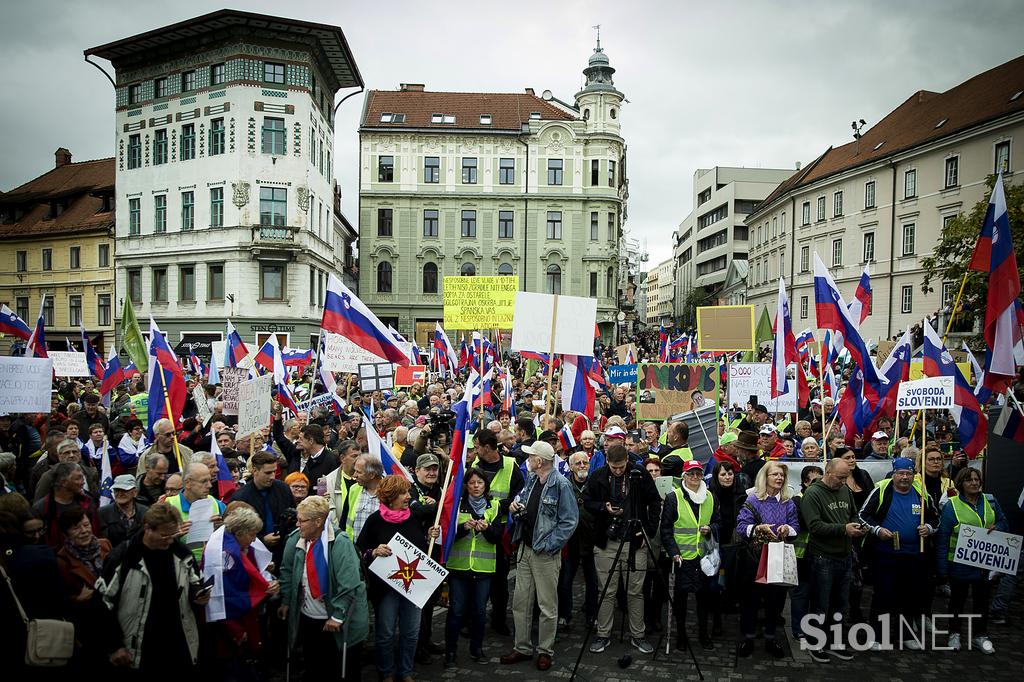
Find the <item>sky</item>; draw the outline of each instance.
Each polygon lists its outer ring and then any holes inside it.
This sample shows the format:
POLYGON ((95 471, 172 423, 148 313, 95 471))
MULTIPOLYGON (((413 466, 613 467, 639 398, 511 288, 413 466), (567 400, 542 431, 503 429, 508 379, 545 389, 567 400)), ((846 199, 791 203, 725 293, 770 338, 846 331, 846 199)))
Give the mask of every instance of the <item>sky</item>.
MULTIPOLYGON (((671 256, 671 233, 692 209, 692 178, 696 169, 718 165, 792 169, 851 139, 850 121, 865 118, 868 129, 917 90, 942 91, 1024 52, 1024 17, 1019 0, 935 0, 798 2, 794 0, 717 2, 665 1, 606 2, 602 0, 499 3, 450 1, 442 3, 293 0, 289 3, 254 1, 229 7, 342 26, 368 89, 395 89, 403 82, 425 83, 428 90, 515 92, 550 89, 557 98, 571 102, 583 81, 582 71, 594 46, 594 24, 600 24, 602 44, 615 70, 614 84, 628 98, 621 115, 629 172, 628 235, 646 243, 650 267, 671 256)), ((0 159, 0 190, 9 190, 51 169, 56 148, 69 147, 76 161, 113 156, 113 90, 102 74, 83 60, 82 50, 225 7, 222 3, 182 0, 169 5, 112 0, 5 2, 0 23, 0 82, 5 83, 0 129, 5 131, 0 159)), ((357 219, 358 121, 364 97, 358 94, 341 105, 336 126, 335 170, 343 189, 343 210, 352 222, 357 219)))

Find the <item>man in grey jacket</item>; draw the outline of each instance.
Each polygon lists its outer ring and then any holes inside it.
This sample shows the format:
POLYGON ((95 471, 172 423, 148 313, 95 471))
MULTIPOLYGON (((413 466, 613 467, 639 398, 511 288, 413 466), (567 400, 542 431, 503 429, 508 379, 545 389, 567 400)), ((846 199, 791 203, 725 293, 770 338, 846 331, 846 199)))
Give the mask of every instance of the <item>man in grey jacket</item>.
POLYGON ((569 480, 557 473, 554 466, 555 452, 549 443, 537 441, 522 448, 528 458, 529 473, 522 491, 508 507, 516 521, 512 541, 521 544, 521 555, 518 563, 513 604, 515 643, 513 650, 501 658, 502 663, 511 664, 533 659, 534 646, 531 638, 532 620, 535 599, 540 611, 536 662, 537 670, 545 671, 551 667, 557 624, 558 599, 557 590, 562 550, 575 529, 579 518, 577 501, 569 480))

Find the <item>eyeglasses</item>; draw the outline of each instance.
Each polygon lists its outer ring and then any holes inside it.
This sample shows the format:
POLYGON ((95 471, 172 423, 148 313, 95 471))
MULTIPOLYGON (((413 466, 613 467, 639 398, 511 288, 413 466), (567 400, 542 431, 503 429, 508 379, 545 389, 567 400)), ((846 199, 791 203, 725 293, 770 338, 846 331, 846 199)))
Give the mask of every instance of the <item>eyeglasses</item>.
POLYGON ((694 470, 692 471, 684 472, 683 476, 702 476, 703 472, 698 470, 694 470))

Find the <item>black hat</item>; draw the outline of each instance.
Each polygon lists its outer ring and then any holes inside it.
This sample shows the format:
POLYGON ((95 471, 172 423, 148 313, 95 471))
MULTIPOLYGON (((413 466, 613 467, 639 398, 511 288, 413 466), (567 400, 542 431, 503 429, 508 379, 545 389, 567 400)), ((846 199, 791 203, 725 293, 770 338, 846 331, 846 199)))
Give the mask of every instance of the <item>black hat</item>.
POLYGON ((768 410, 766 406, 762 404, 759 404, 754 407, 754 411, 759 413, 768 414, 768 410))

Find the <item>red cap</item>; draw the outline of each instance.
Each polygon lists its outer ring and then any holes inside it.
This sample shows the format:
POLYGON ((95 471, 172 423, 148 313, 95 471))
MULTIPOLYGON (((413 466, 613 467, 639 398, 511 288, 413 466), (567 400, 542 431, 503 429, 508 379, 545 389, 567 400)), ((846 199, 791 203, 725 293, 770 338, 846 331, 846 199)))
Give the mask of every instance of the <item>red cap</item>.
POLYGON ((683 469, 683 473, 685 474, 691 471, 696 470, 703 471, 703 465, 699 461, 695 460, 689 460, 684 463, 683 469))

